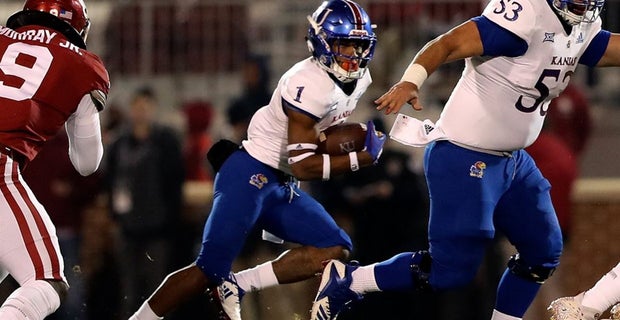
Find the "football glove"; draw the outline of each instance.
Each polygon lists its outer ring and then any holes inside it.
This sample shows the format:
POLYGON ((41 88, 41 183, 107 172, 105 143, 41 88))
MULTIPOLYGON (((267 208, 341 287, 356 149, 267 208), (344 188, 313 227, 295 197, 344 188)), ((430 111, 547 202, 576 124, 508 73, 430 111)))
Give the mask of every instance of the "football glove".
POLYGON ((376 164, 381 155, 383 150, 383 146, 386 141, 387 137, 384 133, 375 130, 374 124, 371 120, 367 122, 367 127, 365 143, 363 151, 368 152, 371 156, 373 160, 373 164, 376 164))

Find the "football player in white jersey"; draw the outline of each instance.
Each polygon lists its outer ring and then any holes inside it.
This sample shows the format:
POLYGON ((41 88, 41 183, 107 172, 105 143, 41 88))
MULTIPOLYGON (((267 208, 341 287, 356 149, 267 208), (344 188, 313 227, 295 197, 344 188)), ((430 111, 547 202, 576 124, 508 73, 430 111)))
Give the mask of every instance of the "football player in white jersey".
MULTIPOLYGON (((603 313, 611 306, 616 303, 620 302, 620 263, 619 263, 596 282, 593 287, 573 297, 564 297, 554 300, 550 305, 548 309, 551 315, 551 320, 598 320, 603 313)), ((610 320, 620 320, 620 304, 616 304, 611 310, 611 316, 610 320)))
POLYGON ((269 104, 258 110, 250 122, 247 140, 242 142, 243 147, 217 158, 224 158, 215 179, 213 207, 204 229, 202 246, 195 263, 169 275, 155 292, 130 319, 160 319, 186 299, 209 290, 211 297, 220 309, 220 319, 240 319, 240 300, 244 293, 272 286, 309 279, 321 271, 325 260, 346 258, 352 248, 351 239, 316 200, 299 188, 297 180, 328 179, 334 175, 354 171, 361 167, 372 165, 379 158, 386 135, 376 135, 372 122, 368 123, 365 147, 364 151, 340 155, 317 154, 318 132, 330 126, 344 122, 353 111, 359 99, 372 82, 367 67, 373 55, 376 39, 371 22, 366 12, 356 2, 345 0, 330 0, 324 2, 308 19, 310 24, 307 40, 312 56, 296 64, 281 77, 269 104), (284 253, 274 260, 234 274, 230 273, 232 264, 253 227, 264 229, 268 239, 278 239, 302 245, 284 253))
POLYGON ((362 267, 347 265, 334 261, 327 264, 312 312, 312 319, 334 319, 344 305, 371 291, 405 290, 414 287, 437 291, 466 285, 472 281, 497 230, 506 236, 518 251, 510 260, 499 284, 492 320, 521 319, 543 283, 558 265, 563 246, 560 228, 549 195, 550 185, 531 158, 523 149, 531 144, 538 136, 550 102, 566 87, 578 64, 589 66, 620 66, 620 35, 601 29, 600 13, 605 0, 491 0, 481 15, 468 20, 427 43, 416 55, 405 71, 401 80, 375 101, 377 108, 387 114, 397 113, 406 102, 418 110, 423 109, 417 94, 425 79, 444 63, 465 59, 465 68, 436 125, 429 120, 421 121, 399 114, 390 133, 391 138, 412 146, 426 146, 424 164, 431 200, 429 227, 429 251, 401 253, 386 261, 362 267))

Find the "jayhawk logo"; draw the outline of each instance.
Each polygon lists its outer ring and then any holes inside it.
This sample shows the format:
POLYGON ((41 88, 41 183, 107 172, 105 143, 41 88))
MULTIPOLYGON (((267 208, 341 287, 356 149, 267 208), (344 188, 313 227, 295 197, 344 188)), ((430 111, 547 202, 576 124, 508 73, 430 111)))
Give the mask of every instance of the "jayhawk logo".
POLYGON ((258 189, 262 189, 262 188, 268 181, 267 177, 261 173, 260 173, 252 175, 249 181, 250 184, 258 188, 258 189))
POLYGON ((484 174, 484 170, 486 169, 486 165, 485 163, 481 161, 476 161, 470 168, 470 176, 478 178, 482 178, 484 174))

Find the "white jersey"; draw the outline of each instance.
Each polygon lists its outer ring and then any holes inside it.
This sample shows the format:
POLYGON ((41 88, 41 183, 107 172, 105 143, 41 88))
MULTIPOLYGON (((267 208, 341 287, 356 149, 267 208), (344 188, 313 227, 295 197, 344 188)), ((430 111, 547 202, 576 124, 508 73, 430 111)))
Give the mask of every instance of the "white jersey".
POLYGON ((372 81, 368 69, 361 79, 357 80, 357 84, 353 92, 348 96, 313 58, 308 58, 297 63, 281 77, 268 105, 263 107, 256 112, 252 118, 247 132, 248 138, 242 142, 243 146, 249 154, 258 160, 272 167, 289 174, 291 173, 286 148, 288 144, 288 118, 284 111, 283 100, 316 120, 318 129, 323 130, 330 126, 344 122, 352 113, 361 97, 372 81))
POLYGON ((541 130, 550 101, 564 90, 576 68, 580 57, 601 28, 601 18, 591 24, 583 23, 573 27, 571 34, 566 34, 559 19, 545 0, 524 0, 512 1, 492 0, 482 14, 491 21, 515 34, 527 42, 528 48, 524 55, 516 57, 475 57, 466 59, 463 73, 440 116, 436 126, 442 129, 448 140, 471 146, 490 150, 509 151, 525 148, 534 142, 541 130))

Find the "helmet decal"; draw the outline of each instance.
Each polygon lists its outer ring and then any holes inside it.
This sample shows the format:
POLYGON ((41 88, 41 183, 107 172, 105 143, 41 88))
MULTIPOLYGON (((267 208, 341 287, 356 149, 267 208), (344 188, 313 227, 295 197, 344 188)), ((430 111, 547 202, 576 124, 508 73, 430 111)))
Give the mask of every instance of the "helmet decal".
POLYGON ((356 28, 352 30, 362 30, 363 28, 362 23, 363 25, 363 20, 362 15, 360 11, 361 10, 357 4, 351 1, 345 1, 345 2, 351 9, 353 15, 352 15, 354 19, 353 23, 356 27, 356 28))
POLYGON ((43 25, 58 30, 70 39, 73 43, 81 47, 85 47, 85 43, 90 27, 90 22, 85 4, 83 0, 25 0, 23 10, 17 12, 7 19, 7 26, 14 29, 27 25, 43 25))

